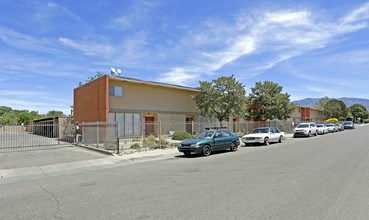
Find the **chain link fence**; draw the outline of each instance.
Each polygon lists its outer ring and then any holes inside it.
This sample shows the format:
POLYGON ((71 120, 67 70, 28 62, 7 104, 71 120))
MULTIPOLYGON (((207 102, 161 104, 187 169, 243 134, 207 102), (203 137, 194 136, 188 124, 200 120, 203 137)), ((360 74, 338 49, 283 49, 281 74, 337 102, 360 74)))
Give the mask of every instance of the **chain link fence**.
POLYGON ((63 146, 71 146, 75 139, 74 138, 75 136, 74 125, 70 123, 64 124, 60 124, 47 123, 43 124, 23 125, 0 125, 0 152, 19 151, 38 149, 49 148, 54 148, 63 146))
POLYGON ((293 121, 284 121, 274 120, 272 121, 262 121, 228 122, 215 122, 197 123, 193 122, 187 123, 162 122, 144 123, 115 123, 95 122, 83 123, 80 127, 81 136, 77 138, 80 143, 90 147, 101 149, 116 153, 128 154, 139 151, 146 151, 156 149, 162 149, 175 147, 184 140, 193 138, 207 129, 223 127, 231 130, 239 137, 250 133, 253 129, 261 127, 277 127, 286 133, 293 133, 293 121))

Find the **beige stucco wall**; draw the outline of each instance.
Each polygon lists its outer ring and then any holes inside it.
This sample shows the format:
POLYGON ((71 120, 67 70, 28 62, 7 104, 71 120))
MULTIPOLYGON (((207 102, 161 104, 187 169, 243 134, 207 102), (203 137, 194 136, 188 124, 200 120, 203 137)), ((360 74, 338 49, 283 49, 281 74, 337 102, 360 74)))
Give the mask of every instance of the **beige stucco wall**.
POLYGON ((191 95, 195 95, 196 91, 192 91, 167 87, 136 83, 110 79, 109 85, 122 86, 123 88, 123 97, 109 96, 109 109, 139 110, 156 112, 164 111, 165 112, 178 112, 199 113, 199 111, 197 110, 195 102, 192 100, 191 95))
POLYGON ((183 114, 158 114, 158 120, 161 120, 162 126, 162 133, 166 135, 167 134, 169 134, 169 131, 184 131, 186 130, 185 125, 185 120, 186 116, 183 114))
POLYGON ((322 112, 319 110, 314 109, 310 109, 310 116, 312 120, 314 120, 319 119, 323 121, 325 118, 323 114, 319 112, 322 112))
POLYGON ((294 111, 291 115, 289 119, 287 119, 292 121, 294 118, 297 119, 301 119, 301 108, 298 106, 297 105, 294 111))

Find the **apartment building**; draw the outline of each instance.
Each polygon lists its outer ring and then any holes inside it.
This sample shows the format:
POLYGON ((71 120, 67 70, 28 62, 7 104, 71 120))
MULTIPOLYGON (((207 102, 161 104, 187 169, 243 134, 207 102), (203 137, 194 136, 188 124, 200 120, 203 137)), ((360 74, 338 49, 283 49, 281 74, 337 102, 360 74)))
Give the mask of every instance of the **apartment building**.
POLYGON ((156 134, 159 120, 163 124, 161 132, 166 133, 170 130, 185 130, 189 132, 194 128, 189 126, 192 121, 197 122, 202 120, 200 113, 191 97, 197 94, 199 90, 189 87, 149 81, 117 76, 106 75, 102 77, 75 89, 74 92, 74 121, 79 123, 88 122, 100 122, 113 123, 118 122, 126 127, 121 127, 119 136, 123 137, 156 134))

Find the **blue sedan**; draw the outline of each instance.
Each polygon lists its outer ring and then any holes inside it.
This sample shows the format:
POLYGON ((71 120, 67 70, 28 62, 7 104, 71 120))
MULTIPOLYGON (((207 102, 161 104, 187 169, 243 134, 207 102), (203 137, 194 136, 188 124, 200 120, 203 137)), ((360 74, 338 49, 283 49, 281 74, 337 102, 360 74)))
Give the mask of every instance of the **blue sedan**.
POLYGON ((202 133, 195 138, 197 139, 193 139, 181 142, 178 147, 179 152, 183 152, 187 156, 191 155, 191 153, 198 154, 202 154, 205 156, 209 156, 212 151, 216 151, 228 149, 232 151, 237 151, 238 147, 240 144, 239 138, 231 131, 227 129, 218 129, 216 130, 208 130, 202 133))

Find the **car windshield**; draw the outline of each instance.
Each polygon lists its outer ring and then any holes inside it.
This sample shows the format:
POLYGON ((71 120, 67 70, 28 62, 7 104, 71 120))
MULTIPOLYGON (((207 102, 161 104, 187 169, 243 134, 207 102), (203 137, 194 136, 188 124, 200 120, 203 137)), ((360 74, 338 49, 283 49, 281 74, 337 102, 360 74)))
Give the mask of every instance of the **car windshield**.
POLYGON ((319 124, 318 123, 317 127, 325 127, 323 125, 319 124))
POLYGON ((251 133, 255 134, 256 133, 268 133, 269 132, 269 128, 256 128, 258 129, 254 129, 251 133))
POLYGON ((310 126, 307 124, 301 124, 296 127, 298 128, 307 128, 310 126))
POLYGON ((350 125, 352 123, 350 122, 345 122, 344 125, 350 125))
POLYGON ((331 124, 327 124, 326 127, 333 127, 335 125, 331 124))
POLYGON ((207 139, 211 138, 214 132, 215 131, 206 131, 202 133, 197 136, 197 139, 207 139))

